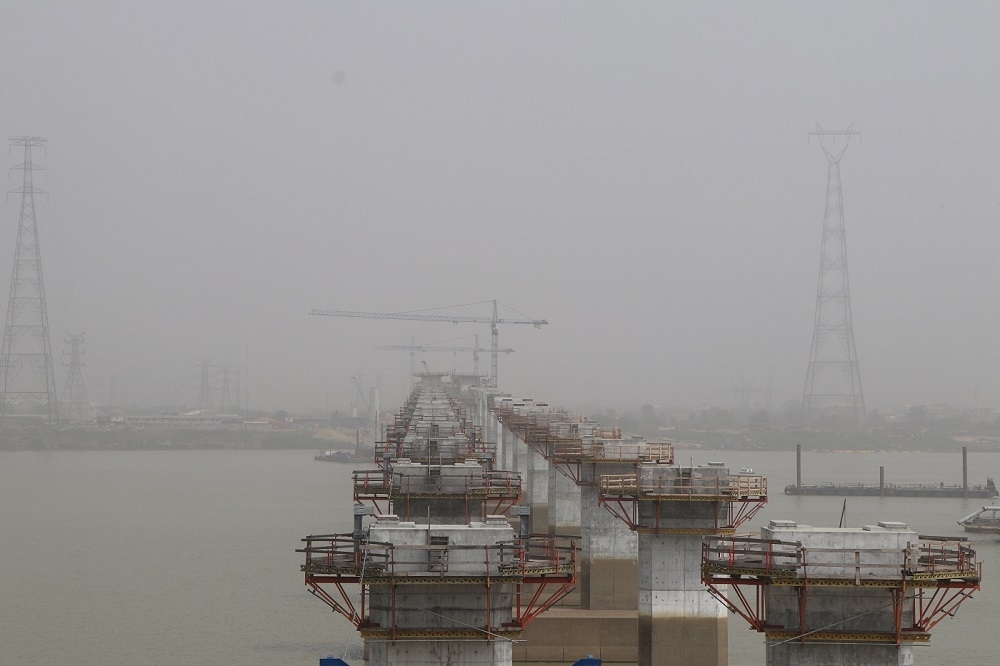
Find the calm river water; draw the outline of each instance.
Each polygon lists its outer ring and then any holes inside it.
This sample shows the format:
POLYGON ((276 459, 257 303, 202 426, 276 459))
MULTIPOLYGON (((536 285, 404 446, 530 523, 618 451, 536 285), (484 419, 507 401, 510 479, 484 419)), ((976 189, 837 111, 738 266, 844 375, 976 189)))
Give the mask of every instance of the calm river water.
MULTIPOLYGON (((312 461, 312 451, 159 451, 155 452, 0 452, 0 664, 287 665, 316 665, 320 657, 334 654, 360 665, 360 643, 353 628, 304 590, 295 549, 305 534, 350 531, 350 466, 312 461)), ((915 649, 918 664, 962 663, 966 666, 996 663, 1000 637, 991 618, 1000 604, 1000 540, 982 536, 973 538, 985 566, 984 590, 936 628, 930 646, 915 649)), ((961 462, 959 454, 879 454, 805 453, 805 480, 878 480, 878 465, 886 465, 888 482, 961 482, 961 462)), ((815 525, 835 525, 840 517, 842 498, 791 498, 780 491, 794 480, 794 453, 695 452, 692 461, 724 460, 733 467, 751 467, 769 477, 771 499, 751 528, 775 517, 815 525)), ((896 519, 923 533, 961 535, 955 521, 984 504, 983 500, 850 498, 846 509, 850 526, 896 519)), ((735 617, 730 629, 731 665, 764 664, 764 640, 735 617)), ((970 483, 983 483, 987 474, 1000 476, 1000 454, 974 454, 970 459, 970 483)), ((688 463, 690 453, 679 452, 679 462, 688 463)))

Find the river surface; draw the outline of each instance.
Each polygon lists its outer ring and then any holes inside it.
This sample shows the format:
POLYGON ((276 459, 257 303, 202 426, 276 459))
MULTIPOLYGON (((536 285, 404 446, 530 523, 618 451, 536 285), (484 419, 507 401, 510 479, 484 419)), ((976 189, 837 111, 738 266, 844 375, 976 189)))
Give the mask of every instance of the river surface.
MULTIPOLYGON (((311 451, 117 451, 113 452, 0 452, 0 664, 149 665, 317 665, 319 657, 334 655, 360 665, 361 644, 352 626, 306 592, 299 571, 299 539, 307 534, 351 531, 350 471, 358 466, 313 462, 311 451)), ((969 666, 997 663, 1000 635, 992 618, 1000 604, 1000 539, 971 535, 984 565, 984 589, 934 629, 930 646, 914 648, 917 665, 959 663, 969 666)), ((804 453, 804 481, 878 481, 878 466, 886 465, 887 482, 961 483, 960 454, 912 453, 804 453)), ((678 452, 678 463, 723 460, 734 468, 750 467, 769 477, 770 501, 749 528, 755 530, 768 519, 790 519, 813 525, 837 525, 844 499, 784 496, 782 488, 795 480, 794 453, 678 452)), ((881 498, 848 498, 846 518, 849 527, 895 519, 924 534, 962 535, 955 521, 977 509, 985 500, 881 498)), ((730 622, 730 664, 752 666, 765 664, 763 639, 736 616, 730 622)), ((970 455, 970 483, 984 483, 987 475, 1000 476, 1000 454, 970 455)))

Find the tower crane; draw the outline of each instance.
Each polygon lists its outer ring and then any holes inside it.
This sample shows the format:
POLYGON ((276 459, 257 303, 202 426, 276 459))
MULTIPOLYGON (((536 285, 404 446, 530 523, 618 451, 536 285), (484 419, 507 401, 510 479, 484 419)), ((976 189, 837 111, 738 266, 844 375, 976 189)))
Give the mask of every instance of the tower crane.
MULTIPOLYGON (((387 350, 396 351, 410 351, 410 365, 411 375, 413 375, 415 368, 415 355, 418 351, 420 353, 433 352, 449 352, 456 353, 471 352, 473 355, 474 365, 473 374, 479 376, 479 353, 486 350, 478 345, 478 335, 477 333, 475 345, 471 347, 465 346, 441 346, 419 345, 412 343, 408 345, 384 345, 376 346, 375 350, 383 351, 387 350)), ((511 354, 516 350, 512 348, 500 348, 497 353, 511 354)))
POLYGON ((352 381, 355 387, 357 396, 360 400, 357 404, 363 404, 363 405, 367 414, 371 412, 371 406, 367 398, 365 397, 363 388, 361 382, 357 376, 352 376, 352 381))
POLYGON ((483 323, 490 324, 491 334, 491 371, 489 379, 489 386, 493 388, 497 386, 497 364, 499 350, 498 339, 498 327, 502 324, 528 324, 538 328, 549 323, 545 319, 529 319, 499 318, 498 313, 498 307, 497 300, 492 300, 493 308, 492 317, 435 314, 407 313, 388 313, 330 310, 315 309, 310 311, 310 315, 380 319, 461 323, 483 323))

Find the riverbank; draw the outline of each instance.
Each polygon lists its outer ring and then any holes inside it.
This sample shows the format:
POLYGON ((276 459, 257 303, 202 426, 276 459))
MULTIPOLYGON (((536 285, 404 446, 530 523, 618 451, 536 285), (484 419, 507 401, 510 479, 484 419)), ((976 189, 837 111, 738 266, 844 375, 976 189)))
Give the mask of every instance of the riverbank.
POLYGON ((970 451, 987 452, 1000 452, 1000 436, 994 434, 976 435, 925 430, 915 431, 898 428, 855 431, 841 431, 799 428, 775 427, 728 428, 692 428, 677 427, 660 431, 665 440, 677 442, 679 449, 785 451, 794 450, 797 444, 804 450, 891 452, 896 451, 946 451, 959 450, 966 445, 970 451))
POLYGON ((118 428, 0 428, 0 451, 43 450, 276 450, 353 448, 353 436, 348 439, 332 431, 297 430, 283 431, 146 429, 138 430, 118 428))

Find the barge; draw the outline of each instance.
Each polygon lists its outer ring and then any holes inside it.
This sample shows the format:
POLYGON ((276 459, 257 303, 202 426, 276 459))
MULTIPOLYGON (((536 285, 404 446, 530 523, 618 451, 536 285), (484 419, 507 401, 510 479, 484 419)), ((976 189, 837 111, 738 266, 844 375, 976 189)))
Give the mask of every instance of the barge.
POLYGON ((373 451, 367 451, 364 452, 360 451, 350 452, 345 450, 321 450, 314 457, 315 462, 316 461, 350 463, 357 462, 370 462, 373 458, 373 451))
POLYGON ((992 478, 988 477, 985 485, 970 486, 968 482, 968 447, 962 446, 962 484, 948 485, 943 483, 933 484, 907 484, 885 483, 885 466, 879 466, 879 483, 847 482, 802 483, 801 445, 796 445, 796 482, 785 486, 784 491, 785 495, 818 496, 855 496, 900 497, 957 498, 981 498, 986 499, 998 497, 1000 494, 992 478))
POLYGON ((828 496, 860 496, 893 497, 972 498, 992 498, 1000 496, 1000 494, 992 478, 988 478, 985 486, 981 485, 972 486, 936 484, 896 484, 892 483, 876 484, 854 483, 818 483, 788 484, 784 490, 785 495, 828 496))

